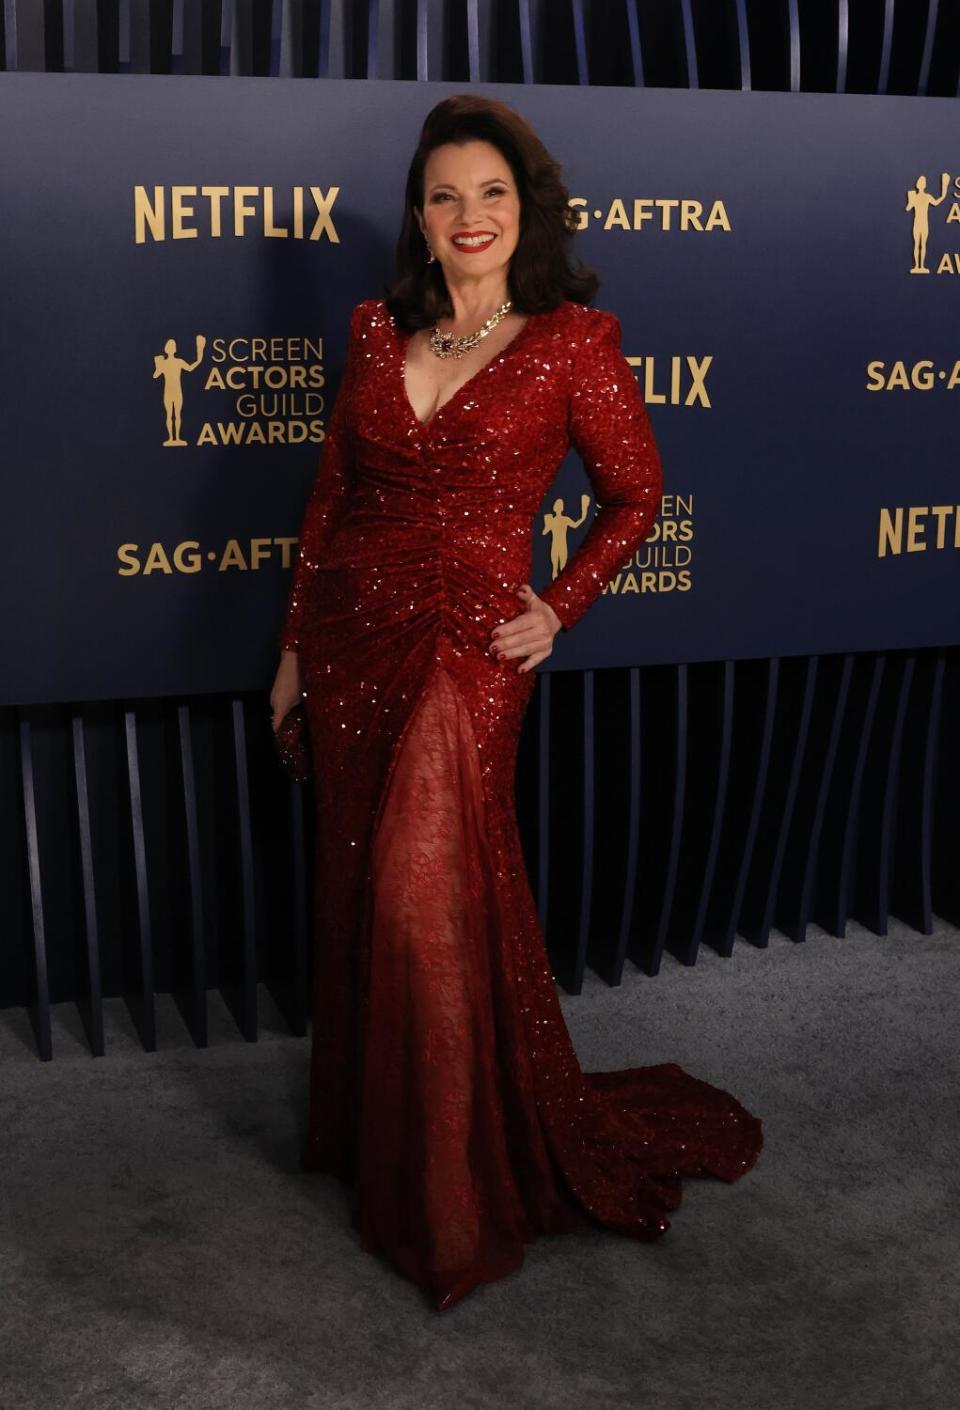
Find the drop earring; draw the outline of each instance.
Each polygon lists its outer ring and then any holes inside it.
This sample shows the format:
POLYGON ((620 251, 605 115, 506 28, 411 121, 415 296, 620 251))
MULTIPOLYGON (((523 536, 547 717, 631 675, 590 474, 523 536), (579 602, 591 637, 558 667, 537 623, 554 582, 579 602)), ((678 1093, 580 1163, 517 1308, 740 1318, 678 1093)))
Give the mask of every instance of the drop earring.
POLYGON ((427 253, 428 256, 427 263, 434 262, 436 258, 428 241, 424 236, 425 240, 427 253))

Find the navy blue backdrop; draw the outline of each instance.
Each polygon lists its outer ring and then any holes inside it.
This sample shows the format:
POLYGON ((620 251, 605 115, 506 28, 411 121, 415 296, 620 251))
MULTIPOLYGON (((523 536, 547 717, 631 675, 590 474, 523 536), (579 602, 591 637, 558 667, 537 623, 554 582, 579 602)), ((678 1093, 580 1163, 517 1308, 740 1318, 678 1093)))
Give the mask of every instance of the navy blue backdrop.
MULTIPOLYGON (((462 85, 136 76, 0 75, 5 210, 0 232, 4 514, 1 519, 3 704, 265 689, 275 669, 277 632, 298 528, 340 369, 349 310, 389 282, 406 169, 425 111, 462 85)), ((541 670, 947 645, 960 640, 958 483, 951 450, 960 357, 953 329, 960 277, 959 117, 952 99, 471 84, 518 107, 562 162, 583 223, 577 250, 604 278, 597 304, 617 312, 663 456, 666 489, 656 532, 541 670)), ((542 515, 559 493, 574 519, 589 485, 572 453, 531 528, 536 588, 551 571, 542 515)), ((587 521, 568 535, 571 554, 587 528, 587 521)))

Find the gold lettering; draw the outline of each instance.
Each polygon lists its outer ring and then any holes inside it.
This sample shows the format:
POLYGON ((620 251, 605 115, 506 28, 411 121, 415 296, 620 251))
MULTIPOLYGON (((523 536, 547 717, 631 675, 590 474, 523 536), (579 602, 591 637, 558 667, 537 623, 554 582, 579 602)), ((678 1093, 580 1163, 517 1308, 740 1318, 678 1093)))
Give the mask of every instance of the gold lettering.
POLYGON ((177 545, 174 551, 174 563, 179 571, 187 573, 195 573, 201 570, 202 561, 198 552, 199 546, 198 541, 184 541, 177 545), (189 554, 186 550, 192 550, 189 554))
POLYGON ((709 231, 718 226, 729 233, 732 227, 724 205, 723 201, 717 199, 714 203, 706 223, 705 229, 709 231))
POLYGON ((210 206, 210 233, 212 237, 219 238, 222 234, 222 201, 230 196, 230 188, 226 186, 201 186, 200 193, 203 197, 209 200, 210 206))
POLYGON ((893 517, 887 508, 880 508, 880 519, 877 557, 886 557, 888 552, 896 555, 902 553, 903 525, 903 508, 897 507, 893 517))
POLYGON ((264 192, 264 235, 269 238, 286 238, 290 232, 285 228, 274 226, 274 193, 272 187, 265 187, 264 192))
POLYGON ((568 204, 574 211, 577 216, 577 229, 583 229, 587 226, 589 218, 588 212, 584 209, 587 204, 585 198, 576 197, 569 199, 568 204))
POLYGON ((907 552, 926 551, 926 543, 922 541, 924 531, 924 527, 921 521, 921 517, 925 517, 929 511, 928 506, 911 506, 908 513, 907 552))
POLYGON ((332 243, 339 243, 339 238, 330 216, 330 208, 339 193, 339 187, 331 187, 325 197, 320 188, 311 186, 310 190, 317 212, 317 218, 309 238, 315 241, 325 232, 332 243))
POLYGON ((699 231, 703 229, 700 219, 703 208, 699 201, 691 199, 683 199, 680 204, 681 228, 685 229, 692 228, 699 231))
POLYGON ((696 398, 703 407, 710 407, 711 403, 705 385, 705 379, 706 373, 713 360, 712 355, 701 359, 697 359, 688 355, 686 361, 693 378, 693 383, 684 404, 691 405, 696 398))
POLYGON ((162 186, 154 186, 152 205, 147 194, 147 189, 143 186, 135 186, 134 194, 135 243, 141 244, 145 242, 148 227, 153 241, 161 241, 165 239, 165 206, 162 186))
POLYGON ((139 571, 139 561, 135 556, 138 550, 138 545, 134 543, 119 545, 117 552, 117 557, 124 566, 118 569, 118 574, 122 576, 136 575, 139 571))
POLYGON ((197 238, 198 234, 197 228, 187 228, 184 224, 184 218, 194 216, 194 206, 185 204, 185 198, 197 195, 197 188, 193 186, 186 186, 174 185, 171 189, 172 239, 197 238))
POLYGON ((245 570, 247 565, 237 539, 229 539, 219 562, 219 571, 223 571, 229 567, 238 567, 245 570))
POLYGON ((937 518, 937 528, 936 549, 943 549, 946 544, 946 518, 954 512, 954 505, 936 505, 931 507, 931 513, 937 518))
POLYGON ((245 220, 254 218, 257 212, 254 205, 248 204, 248 200, 258 197, 259 187, 237 186, 234 190, 234 233, 236 237, 241 237, 245 234, 244 227, 245 220))
POLYGON ((281 537, 274 540, 274 543, 281 548, 281 567, 285 569, 292 567, 294 549, 298 541, 296 536, 290 537, 281 537))
POLYGON ((167 574, 172 574, 172 569, 162 544, 154 542, 149 551, 143 569, 144 577, 154 571, 159 570, 167 574))
POLYGON ((611 204, 603 228, 606 230, 616 226, 627 231, 630 227, 623 201, 617 198, 611 204))

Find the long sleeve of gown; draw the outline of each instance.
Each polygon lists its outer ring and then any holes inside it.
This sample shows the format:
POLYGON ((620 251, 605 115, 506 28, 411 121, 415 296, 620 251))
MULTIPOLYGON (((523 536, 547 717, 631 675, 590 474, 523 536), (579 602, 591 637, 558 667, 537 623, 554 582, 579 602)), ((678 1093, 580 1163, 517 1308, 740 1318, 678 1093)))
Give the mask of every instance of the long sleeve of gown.
POLYGON ((305 603, 311 583, 352 488, 353 480, 353 450, 350 419, 350 399, 362 352, 361 324, 363 305, 359 303, 352 312, 344 370, 332 412, 329 417, 316 475, 304 512, 294 566, 279 638, 280 649, 298 650, 305 603))
POLYGON ((595 333, 579 351, 573 370, 573 385, 569 401, 569 437, 581 456, 594 493, 596 511, 586 535, 568 563, 538 596, 554 609, 564 629, 569 629, 587 610, 622 563, 626 562, 651 531, 660 505, 663 483, 661 462, 643 398, 632 369, 621 350, 621 327, 617 317, 606 311, 597 311, 600 317, 595 333))

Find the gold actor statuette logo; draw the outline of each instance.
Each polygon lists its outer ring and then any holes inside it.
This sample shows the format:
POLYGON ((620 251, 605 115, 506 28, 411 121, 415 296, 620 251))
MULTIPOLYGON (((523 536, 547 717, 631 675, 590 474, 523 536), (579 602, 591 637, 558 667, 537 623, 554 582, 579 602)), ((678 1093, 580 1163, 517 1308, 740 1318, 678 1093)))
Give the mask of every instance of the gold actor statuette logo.
POLYGON ((919 175, 916 180, 916 186, 908 191, 905 211, 913 213, 913 265, 910 274, 931 274, 925 263, 929 228, 929 207, 941 204, 946 198, 950 181, 950 173, 941 173, 941 193, 939 197, 935 197, 927 190, 926 175, 919 175))
POLYGON ((568 557, 568 530, 579 526, 585 521, 591 497, 586 493, 582 493, 580 518, 575 520, 568 516, 564 511, 564 501, 561 496, 554 500, 552 512, 545 513, 542 535, 550 535, 551 576, 554 580, 566 564, 568 557))
POLYGON ((189 443, 181 437, 181 423, 183 403, 182 373, 195 371, 202 361, 207 341, 203 335, 196 335, 196 359, 191 363, 177 355, 176 340, 168 339, 164 346, 164 353, 154 355, 154 380, 163 378, 163 400, 166 422, 167 439, 163 443, 164 447, 185 447, 189 443))

